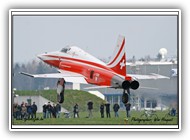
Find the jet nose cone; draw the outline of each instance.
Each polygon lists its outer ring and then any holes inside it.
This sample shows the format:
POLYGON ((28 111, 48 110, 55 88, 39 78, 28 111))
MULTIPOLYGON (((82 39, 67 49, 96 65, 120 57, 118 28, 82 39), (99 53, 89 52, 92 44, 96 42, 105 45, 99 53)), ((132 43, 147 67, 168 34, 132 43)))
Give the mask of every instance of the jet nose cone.
POLYGON ((41 54, 36 56, 38 57, 38 58, 42 60, 42 55, 41 54))
POLYGON ((38 58, 42 60, 46 59, 45 58, 45 54, 40 54, 36 56, 38 57, 38 58))
POLYGON ((48 58, 47 53, 46 51, 45 53, 37 55, 38 58, 44 61, 45 60, 48 58))

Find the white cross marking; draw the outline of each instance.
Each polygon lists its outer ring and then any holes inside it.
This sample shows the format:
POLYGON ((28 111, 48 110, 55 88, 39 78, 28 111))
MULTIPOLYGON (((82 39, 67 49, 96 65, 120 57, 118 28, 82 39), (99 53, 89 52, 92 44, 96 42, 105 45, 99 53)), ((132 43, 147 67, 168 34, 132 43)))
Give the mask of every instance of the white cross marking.
POLYGON ((124 58, 122 62, 120 62, 120 69, 122 69, 125 65, 125 61, 124 58))

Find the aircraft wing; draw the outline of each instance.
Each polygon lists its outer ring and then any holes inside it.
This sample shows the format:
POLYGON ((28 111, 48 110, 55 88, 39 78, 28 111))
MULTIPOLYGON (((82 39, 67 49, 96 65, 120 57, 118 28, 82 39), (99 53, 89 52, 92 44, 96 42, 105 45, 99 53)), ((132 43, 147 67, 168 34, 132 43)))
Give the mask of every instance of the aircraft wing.
POLYGON ((157 74, 153 73, 152 73, 148 75, 144 75, 132 74, 127 74, 130 76, 135 79, 141 80, 150 79, 156 79, 154 80, 159 79, 171 79, 169 77, 157 74))
POLYGON ((76 73, 64 71, 65 72, 61 71, 61 73, 57 73, 41 74, 31 74, 23 72, 21 72, 19 73, 30 77, 37 78, 64 78, 66 82, 78 83, 87 84, 88 84, 84 77, 81 75, 76 73))

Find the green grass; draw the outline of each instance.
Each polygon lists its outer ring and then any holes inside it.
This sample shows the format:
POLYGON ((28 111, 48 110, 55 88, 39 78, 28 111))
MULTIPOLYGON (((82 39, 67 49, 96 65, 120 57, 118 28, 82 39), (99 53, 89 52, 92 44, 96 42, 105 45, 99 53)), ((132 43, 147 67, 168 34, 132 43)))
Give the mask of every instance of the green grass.
MULTIPOLYGON (((99 107, 102 102, 105 102, 102 99, 96 96, 84 91, 76 90, 65 90, 65 100, 63 104, 61 105, 66 109, 71 111, 72 109, 73 111, 73 106, 77 103, 78 103, 80 111, 83 112, 87 110, 87 102, 90 100, 92 100, 94 104, 93 103, 94 111, 99 111, 99 107)), ((36 95, 40 95, 46 98, 51 101, 56 103, 57 101, 57 97, 56 90, 43 90, 39 91, 16 91, 16 95, 17 94, 20 96, 27 96, 36 95)))
POLYGON ((42 115, 41 113, 37 114, 38 119, 34 121, 35 120, 29 120, 23 121, 25 120, 19 120, 13 119, 13 124, 18 125, 69 125, 67 124, 72 125, 126 125, 124 124, 133 125, 176 125, 178 124, 178 120, 177 117, 168 116, 164 117, 167 113, 167 111, 162 111, 164 112, 158 111, 156 113, 158 117, 157 118, 153 117, 140 117, 143 113, 143 111, 140 112, 136 111, 131 111, 131 117, 126 120, 126 118, 125 111, 120 111, 119 114, 119 118, 115 118, 114 116, 114 112, 111 112, 111 118, 105 118, 107 117, 101 118, 100 117, 100 113, 98 112, 93 112, 93 118, 86 118, 87 115, 88 117, 88 112, 79 112, 80 118, 72 118, 74 117, 69 118, 65 118, 63 113, 62 115, 61 113, 61 118, 53 118, 43 119, 41 120, 42 115))
MULTIPOLYGON (((13 119, 12 121, 13 125, 69 125, 87 125, 85 124, 92 125, 123 125, 125 124, 132 125, 177 125, 178 123, 178 117, 167 116, 165 115, 169 112, 167 111, 156 111, 156 113, 157 117, 154 116, 150 117, 145 117, 140 116, 145 112, 141 111, 131 111, 131 117, 126 119, 126 111, 122 110, 119 111, 119 118, 115 118, 114 116, 114 112, 111 112, 111 118, 100 118, 99 106, 104 101, 96 96, 83 91, 73 90, 65 90, 65 100, 62 106, 71 112, 71 118, 65 118, 63 113, 61 114, 61 118, 57 118, 41 119, 42 117, 42 113, 37 114, 38 120, 25 120, 27 121, 13 119), (93 117, 94 118, 87 118, 88 114, 87 109, 87 104, 88 100, 92 100, 94 102, 93 117), (73 108, 73 107, 75 103, 79 104, 79 111, 80 118, 73 118, 72 114, 73 108)), ((17 94, 21 96, 28 95, 26 96, 36 95, 40 95, 54 102, 56 102, 56 91, 54 90, 50 90, 46 91, 44 90, 42 91, 16 91, 16 95, 17 94)), ((112 105, 111 108, 112 110, 112 105)))

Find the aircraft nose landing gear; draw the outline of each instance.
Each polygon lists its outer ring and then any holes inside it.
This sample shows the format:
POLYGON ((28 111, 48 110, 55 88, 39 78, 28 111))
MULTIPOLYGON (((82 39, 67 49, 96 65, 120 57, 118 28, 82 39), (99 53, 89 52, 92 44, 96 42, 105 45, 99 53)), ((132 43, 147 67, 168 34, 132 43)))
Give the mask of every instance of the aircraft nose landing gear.
POLYGON ((58 100, 59 103, 63 103, 64 101, 64 91, 60 93, 58 100))
POLYGON ((62 77, 62 79, 59 79, 57 83, 57 100, 59 103, 63 103, 64 101, 64 95, 65 85, 65 81, 62 77))

